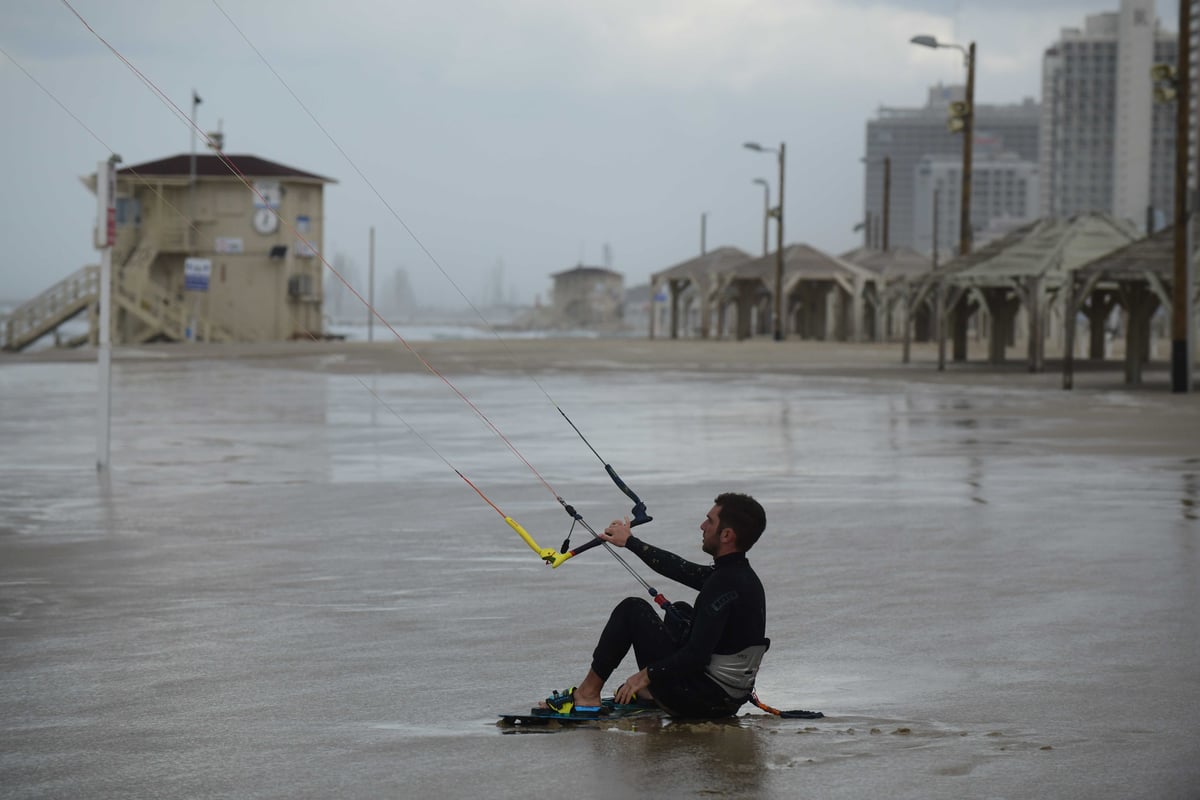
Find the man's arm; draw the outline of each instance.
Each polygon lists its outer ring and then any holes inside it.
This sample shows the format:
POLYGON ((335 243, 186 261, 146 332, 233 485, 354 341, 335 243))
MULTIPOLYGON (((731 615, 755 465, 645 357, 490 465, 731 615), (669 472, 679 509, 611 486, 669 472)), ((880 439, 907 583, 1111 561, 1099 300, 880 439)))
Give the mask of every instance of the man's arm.
POLYGON ((626 548, 635 554, 649 567, 661 575, 698 591, 703 587, 705 581, 714 569, 711 565, 700 565, 682 558, 668 551, 658 548, 630 535, 626 543, 626 548))
POLYGON ((649 544, 633 536, 627 518, 623 522, 618 520, 609 525, 598 537, 618 547, 625 547, 635 554, 648 566, 661 575, 698 591, 703 587, 705 581, 714 569, 711 565, 696 564, 667 551, 649 544))

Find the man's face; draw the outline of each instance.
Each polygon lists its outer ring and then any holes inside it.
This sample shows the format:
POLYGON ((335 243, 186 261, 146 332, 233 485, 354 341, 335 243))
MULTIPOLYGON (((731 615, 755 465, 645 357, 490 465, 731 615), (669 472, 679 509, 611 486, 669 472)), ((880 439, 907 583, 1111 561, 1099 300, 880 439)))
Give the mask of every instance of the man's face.
POLYGON ((722 508, 718 505, 714 505, 707 515, 700 527, 702 534, 702 551, 711 556, 715 556, 719 549, 720 529, 720 513, 722 508))

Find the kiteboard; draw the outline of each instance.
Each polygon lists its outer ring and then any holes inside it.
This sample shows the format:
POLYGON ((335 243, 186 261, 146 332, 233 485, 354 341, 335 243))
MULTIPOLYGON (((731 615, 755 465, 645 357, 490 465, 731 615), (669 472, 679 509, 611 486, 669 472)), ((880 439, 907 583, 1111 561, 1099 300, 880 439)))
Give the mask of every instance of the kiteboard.
POLYGON ((527 714, 500 714, 498 725, 505 727, 548 727, 556 725, 563 725, 567 726, 646 719, 659 719, 666 716, 666 711, 656 706, 641 704, 617 704, 613 698, 604 698, 599 712, 575 712, 563 714, 544 708, 532 708, 527 714))

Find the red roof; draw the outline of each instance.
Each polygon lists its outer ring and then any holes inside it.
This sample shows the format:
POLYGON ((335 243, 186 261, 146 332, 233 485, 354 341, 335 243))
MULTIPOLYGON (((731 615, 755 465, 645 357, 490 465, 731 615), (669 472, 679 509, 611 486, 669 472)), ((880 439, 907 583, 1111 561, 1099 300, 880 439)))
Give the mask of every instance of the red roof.
MULTIPOLYGON (((246 177, 291 177, 311 179, 329 183, 336 183, 333 179, 251 155, 235 155, 225 154, 226 158, 246 177)), ((119 169, 117 173, 126 175, 188 177, 191 173, 191 154, 182 154, 119 169)), ((234 177, 236 173, 218 155, 197 153, 195 171, 196 176, 215 177, 234 177)))

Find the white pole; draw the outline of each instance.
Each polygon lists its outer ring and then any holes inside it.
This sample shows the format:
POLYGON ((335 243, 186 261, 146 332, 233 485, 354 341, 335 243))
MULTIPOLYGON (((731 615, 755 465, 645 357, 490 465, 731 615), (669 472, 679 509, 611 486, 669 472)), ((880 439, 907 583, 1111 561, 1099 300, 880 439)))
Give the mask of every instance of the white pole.
POLYGON ((367 322, 368 342, 373 342, 374 298, 375 256, 375 230, 373 226, 370 228, 369 247, 369 272, 368 295, 368 318, 367 322))
POLYGON ((111 247, 104 247, 101 256, 98 366, 98 401, 97 470, 102 471, 108 470, 110 457, 111 383, 111 348, 110 325, 111 282, 111 247))
POLYGON ((106 161, 99 163, 97 173, 97 221, 98 243, 101 247, 101 267, 99 283, 98 380, 97 421, 97 471, 104 472, 108 470, 110 461, 111 397, 111 274, 112 247, 115 236, 116 163, 121 160, 115 154, 106 161))
MULTIPOLYGON (((197 175, 196 132, 197 128, 196 121, 198 105, 203 102, 194 88, 193 93, 191 112, 191 146, 189 164, 189 227, 187 231, 189 255, 195 255, 197 243, 195 236, 196 220, 196 191, 197 175)), ((197 341, 197 314, 196 299, 193 295, 190 302, 188 323, 185 332, 185 340, 191 344, 197 341)))

